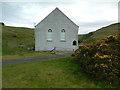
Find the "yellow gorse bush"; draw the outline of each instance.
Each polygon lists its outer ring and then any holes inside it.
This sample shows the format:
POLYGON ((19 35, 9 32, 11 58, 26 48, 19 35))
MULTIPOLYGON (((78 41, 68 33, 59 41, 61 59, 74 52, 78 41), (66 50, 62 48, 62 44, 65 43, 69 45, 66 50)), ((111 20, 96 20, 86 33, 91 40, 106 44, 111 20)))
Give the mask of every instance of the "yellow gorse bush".
POLYGON ((74 53, 77 58, 78 62, 85 72, 95 79, 103 80, 103 79, 107 81, 112 84, 119 85, 120 85, 120 60, 119 62, 120 58, 120 54, 118 50, 120 43, 120 35, 118 36, 109 35, 109 36, 99 41, 96 41, 96 43, 90 44, 85 44, 79 45, 79 49, 77 49, 75 53, 74 53), (117 78, 118 82, 116 84, 116 80, 117 78), (101 75, 100 77, 98 76, 101 75))

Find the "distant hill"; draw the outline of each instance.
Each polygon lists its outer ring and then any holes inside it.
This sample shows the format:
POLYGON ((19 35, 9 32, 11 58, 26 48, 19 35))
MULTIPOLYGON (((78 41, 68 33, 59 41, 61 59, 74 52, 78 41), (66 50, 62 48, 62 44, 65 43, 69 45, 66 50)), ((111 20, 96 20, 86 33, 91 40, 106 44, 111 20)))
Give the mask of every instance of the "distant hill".
POLYGON ((112 24, 108 26, 104 27, 101 28, 93 32, 87 33, 89 34, 79 35, 78 41, 79 39, 79 43, 89 43, 93 42, 97 40, 99 40, 109 35, 118 35, 118 28, 120 28, 120 23, 114 23, 116 24, 112 24))
POLYGON ((2 26, 2 48, 3 54, 10 54, 11 53, 12 54, 19 53, 20 49, 19 51, 19 47, 24 47, 22 48, 26 47, 26 48, 30 47, 34 47, 34 30, 29 28, 19 27, 6 26, 2 26))

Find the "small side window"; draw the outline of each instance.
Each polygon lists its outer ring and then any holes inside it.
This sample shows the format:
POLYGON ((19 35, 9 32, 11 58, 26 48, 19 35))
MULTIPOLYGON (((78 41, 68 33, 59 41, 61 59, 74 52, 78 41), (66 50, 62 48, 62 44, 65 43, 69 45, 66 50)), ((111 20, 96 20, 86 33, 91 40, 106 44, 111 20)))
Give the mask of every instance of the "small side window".
POLYGON ((74 39, 73 44, 74 47, 75 45, 76 47, 77 43, 74 39))

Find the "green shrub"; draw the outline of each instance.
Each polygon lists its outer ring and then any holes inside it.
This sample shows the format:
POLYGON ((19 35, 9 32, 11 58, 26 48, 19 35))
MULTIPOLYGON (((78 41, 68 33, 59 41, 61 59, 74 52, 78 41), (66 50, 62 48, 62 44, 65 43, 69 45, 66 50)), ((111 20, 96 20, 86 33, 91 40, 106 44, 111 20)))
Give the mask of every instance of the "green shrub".
POLYGON ((76 60, 77 62, 87 75, 88 74, 92 79, 99 80, 103 80, 110 84, 118 86, 119 84, 120 86, 120 55, 119 51, 120 39, 119 41, 120 35, 116 36, 111 35, 109 36, 104 39, 97 41, 93 44, 83 44, 79 45, 79 49, 76 50, 74 54, 74 55, 77 59, 76 60))

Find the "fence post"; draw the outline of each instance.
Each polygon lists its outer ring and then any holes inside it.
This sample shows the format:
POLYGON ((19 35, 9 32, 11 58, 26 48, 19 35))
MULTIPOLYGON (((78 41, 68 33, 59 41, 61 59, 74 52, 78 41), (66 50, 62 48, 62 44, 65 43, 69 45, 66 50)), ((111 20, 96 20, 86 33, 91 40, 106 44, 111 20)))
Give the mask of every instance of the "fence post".
POLYGON ((54 54, 56 54, 56 48, 55 46, 53 50, 54 54))

